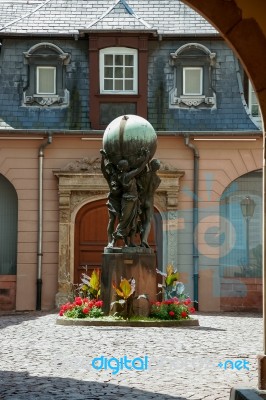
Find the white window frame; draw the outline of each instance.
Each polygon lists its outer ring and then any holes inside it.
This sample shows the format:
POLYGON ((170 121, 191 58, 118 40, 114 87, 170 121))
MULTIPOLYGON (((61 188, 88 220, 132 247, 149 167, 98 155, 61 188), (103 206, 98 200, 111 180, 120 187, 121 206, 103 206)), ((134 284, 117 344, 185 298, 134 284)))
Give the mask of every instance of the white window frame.
POLYGON ((203 94, 203 68, 201 67, 183 67, 183 95, 188 96, 202 96, 203 94), (196 70, 200 71, 200 92, 190 93, 192 92, 188 93, 186 91, 186 72, 189 70, 196 70))
POLYGON ((256 95, 252 85, 250 81, 248 81, 249 86, 248 89, 248 107, 251 115, 254 120, 258 125, 261 129, 262 127, 262 120, 260 106, 256 95), (258 116, 254 116, 252 113, 252 106, 254 105, 258 105, 259 114, 258 116), (255 99, 256 99, 255 103, 253 102, 252 101, 253 94, 255 94, 255 99))
MULTIPOLYGON (((111 47, 109 48, 105 48, 100 50, 100 91, 101 94, 123 94, 127 95, 132 94, 138 94, 138 50, 124 47, 111 47), (104 90, 104 56, 109 54, 114 55, 133 55, 133 78, 129 79, 133 81, 133 90, 104 90)), ((123 77, 123 83, 128 78, 123 77)), ((112 78, 114 82, 116 78, 112 78)))
POLYGON ((52 66, 37 66, 36 75, 36 94, 39 95, 56 95, 56 67, 52 66), (39 87, 39 74, 41 69, 50 69, 54 71, 54 91, 52 92, 40 92, 39 87))

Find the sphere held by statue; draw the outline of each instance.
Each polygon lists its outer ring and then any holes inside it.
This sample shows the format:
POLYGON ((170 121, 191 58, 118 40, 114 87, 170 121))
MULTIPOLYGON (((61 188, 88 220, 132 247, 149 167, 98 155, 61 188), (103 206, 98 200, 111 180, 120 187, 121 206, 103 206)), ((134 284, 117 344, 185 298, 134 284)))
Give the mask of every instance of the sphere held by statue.
POLYGON ((145 119, 139 116, 133 115, 124 115, 113 120, 107 127, 103 136, 103 148, 110 162, 117 165, 120 160, 125 159, 127 160, 131 168, 138 168, 143 160, 143 155, 145 151, 149 151, 149 159, 152 159, 155 153, 157 145, 157 136, 155 131, 151 124, 145 119))

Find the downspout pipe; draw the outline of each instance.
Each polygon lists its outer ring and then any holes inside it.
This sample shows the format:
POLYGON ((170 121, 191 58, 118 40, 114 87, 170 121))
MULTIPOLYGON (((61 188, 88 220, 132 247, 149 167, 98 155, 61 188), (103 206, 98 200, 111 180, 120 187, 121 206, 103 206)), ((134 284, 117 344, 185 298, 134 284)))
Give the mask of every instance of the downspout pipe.
POLYGON ((199 219, 198 200, 199 176, 199 158, 200 158, 198 149, 195 145, 190 142, 190 136, 184 136, 185 145, 193 151, 194 160, 193 171, 193 231, 193 287, 194 303, 194 307, 197 311, 199 308, 199 301, 198 303, 199 298, 198 294, 199 280, 199 261, 198 240, 198 236, 196 231, 198 224, 199 219))
POLYGON ((42 268, 43 246, 43 167, 44 151, 47 146, 52 143, 52 135, 53 134, 49 133, 46 142, 42 144, 39 148, 38 157, 38 233, 37 256, 37 287, 36 306, 36 310, 41 310, 42 288, 42 268))

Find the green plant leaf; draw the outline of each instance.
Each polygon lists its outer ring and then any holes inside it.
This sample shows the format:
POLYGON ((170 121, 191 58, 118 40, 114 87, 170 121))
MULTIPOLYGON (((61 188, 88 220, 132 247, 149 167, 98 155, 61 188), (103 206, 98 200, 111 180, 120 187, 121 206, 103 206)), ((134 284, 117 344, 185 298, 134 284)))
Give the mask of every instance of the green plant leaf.
POLYGON ((174 272, 174 268, 172 264, 168 264, 166 269, 167 273, 167 276, 172 275, 174 272))
POLYGON ((119 297, 124 297, 124 293, 117 287, 115 282, 113 282, 112 285, 116 292, 119 297))
POLYGON ((127 279, 123 278, 125 279, 122 279, 120 283, 120 287, 123 293, 123 298, 126 299, 133 293, 132 291, 132 287, 130 283, 127 279))
POLYGON ((93 270, 90 281, 90 287, 97 291, 98 292, 100 285, 100 280, 99 276, 100 274, 98 268, 97 270, 93 270))
POLYGON ((80 290, 85 291, 86 291, 90 288, 89 287, 87 284, 83 284, 82 286, 81 284, 80 290))
POLYGON ((177 273, 173 273, 167 276, 167 279, 166 277, 165 282, 167 286, 171 285, 176 281, 178 281, 179 277, 179 273, 175 272, 177 273))

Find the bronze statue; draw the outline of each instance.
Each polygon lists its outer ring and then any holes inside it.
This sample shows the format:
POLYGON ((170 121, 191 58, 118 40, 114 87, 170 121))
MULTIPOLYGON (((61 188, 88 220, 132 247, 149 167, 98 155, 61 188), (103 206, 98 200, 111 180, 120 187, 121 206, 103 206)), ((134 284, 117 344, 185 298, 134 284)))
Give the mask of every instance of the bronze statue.
POLYGON ((141 246, 149 248, 148 239, 151 227, 151 223, 153 218, 154 212, 154 194, 157 188, 159 187, 161 180, 156 173, 160 167, 160 161, 156 159, 152 159, 149 164, 149 168, 148 172, 147 169, 139 176, 138 181, 139 193, 141 213, 140 212, 141 229, 140 227, 141 246))
POLYGON ((143 118, 135 115, 126 115, 117 118, 110 123, 104 132, 103 141, 102 160, 101 164, 103 174, 109 186, 108 205, 109 220, 107 229, 108 237, 108 248, 114 247, 118 239, 122 239, 126 247, 137 247, 134 240, 140 224, 139 232, 141 240, 141 246, 148 248, 148 236, 150 231, 153 214, 153 201, 154 193, 160 183, 160 179, 156 173, 160 166, 159 160, 155 160, 150 161, 155 153, 157 144, 157 138, 156 133, 150 123, 143 118))
POLYGON ((115 225, 116 220, 120 220, 121 208, 122 187, 118 181, 118 169, 110 162, 104 163, 107 158, 105 151, 101 149, 100 151, 102 155, 101 164, 101 169, 104 176, 108 184, 109 188, 108 200, 107 203, 109 218, 107 229, 108 239, 108 243, 107 247, 112 247, 113 236, 115 225))
POLYGON ((137 230, 137 221, 140 210, 139 205, 138 191, 136 179, 135 177, 142 171, 146 164, 149 158, 149 150, 144 150, 146 155, 144 160, 140 166, 136 169, 130 170, 128 160, 122 160, 119 162, 117 167, 119 171, 118 176, 118 180, 122 187, 122 192, 121 213, 120 217, 119 222, 113 236, 112 247, 119 238, 124 240, 126 246, 132 247, 136 247, 134 240, 135 235, 137 230))

